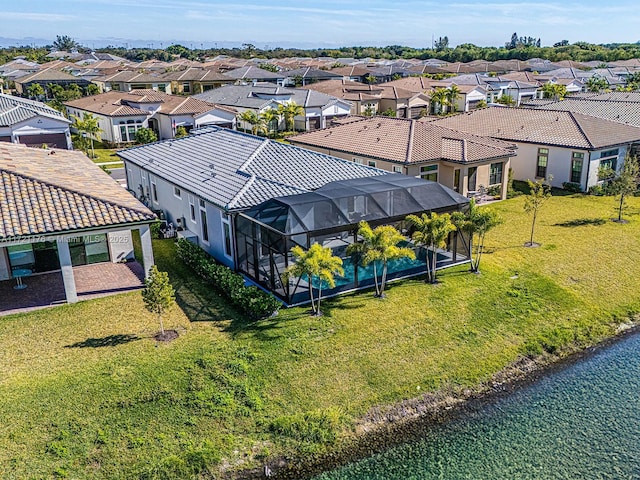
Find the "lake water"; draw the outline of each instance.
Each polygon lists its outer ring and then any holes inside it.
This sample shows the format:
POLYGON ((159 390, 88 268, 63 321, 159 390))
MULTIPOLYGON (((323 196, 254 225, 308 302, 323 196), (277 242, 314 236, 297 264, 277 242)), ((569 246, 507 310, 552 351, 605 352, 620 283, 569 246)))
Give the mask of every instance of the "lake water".
POLYGON ((315 480, 345 480, 510 479, 640 479, 640 334, 634 334, 576 363, 548 375, 530 385, 469 412, 460 418, 439 426, 425 427, 420 439, 320 476, 315 480))

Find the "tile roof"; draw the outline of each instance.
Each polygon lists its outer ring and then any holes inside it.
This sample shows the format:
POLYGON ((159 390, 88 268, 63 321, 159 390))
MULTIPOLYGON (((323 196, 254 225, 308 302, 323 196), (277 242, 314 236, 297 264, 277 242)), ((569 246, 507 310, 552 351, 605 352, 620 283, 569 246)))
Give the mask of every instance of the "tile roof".
POLYGON ((527 103, 525 107, 530 108, 559 111, 572 112, 591 116, 635 126, 640 128, 640 106, 638 102, 640 100, 632 101, 588 99, 576 98, 567 98, 567 99, 550 103, 540 104, 527 103))
POLYGON ((267 80, 278 79, 282 79, 287 76, 281 72, 272 72, 253 66, 244 66, 246 67, 237 68, 223 73, 230 78, 235 79, 256 79, 260 80, 262 79, 267 80))
POLYGON ((235 110, 213 104, 194 97, 187 97, 167 94, 153 90, 133 90, 129 92, 111 91, 97 95, 89 96, 65 103, 69 107, 80 109, 108 116, 150 115, 150 112, 138 108, 137 105, 144 104, 159 104, 159 113, 168 115, 191 114, 200 114, 218 108, 235 114, 235 110))
POLYGON ((272 98, 278 101, 285 101, 292 100, 297 104, 306 108, 317 107, 324 107, 339 99, 339 98, 309 89, 299 88, 283 87, 268 83, 253 85, 227 85, 198 94, 194 95, 193 98, 202 100, 220 105, 257 109, 262 109, 270 103, 272 98))
POLYGON ((28 83, 34 81, 44 81, 65 80, 69 80, 78 81, 83 80, 68 73, 52 68, 46 68, 44 69, 26 76, 20 78, 19 83, 28 83))
POLYGON ((62 233, 79 229, 151 221, 155 215, 119 185, 82 153, 63 150, 46 150, 4 143, 0 147, 0 239, 11 239, 17 236, 62 233))
POLYGON ((415 163, 442 159, 462 163, 466 163, 513 155, 514 146, 506 142, 487 137, 482 137, 453 130, 422 121, 379 116, 377 117, 351 117, 351 121, 343 122, 333 127, 290 137, 291 142, 302 146, 317 147, 402 163, 415 163))
POLYGON ((274 197, 296 194, 314 190, 331 181, 384 174, 384 171, 293 146, 232 130, 215 127, 207 127, 193 131, 189 137, 132 148, 118 152, 119 156, 213 203, 221 208, 230 209, 244 209, 274 197))
POLYGON ((71 123, 62 113, 48 106, 44 103, 4 94, 0 94, 0 126, 9 126, 40 115, 58 120, 67 123, 71 123))
POLYGON ((501 107, 489 107, 470 112, 435 120, 435 124, 453 129, 510 141, 562 146, 571 148, 594 149, 632 142, 640 140, 640 128, 622 124, 603 119, 572 112, 501 107))
POLYGON ((136 71, 130 71, 126 70, 124 71, 120 71, 114 74, 96 77, 94 80, 102 83, 111 82, 138 83, 162 83, 162 79, 158 76, 152 75, 148 73, 143 73, 136 71))
POLYGON ((233 79, 230 78, 217 70, 193 67, 190 67, 184 70, 168 72, 160 76, 161 79, 171 81, 203 81, 226 82, 233 82, 233 79))

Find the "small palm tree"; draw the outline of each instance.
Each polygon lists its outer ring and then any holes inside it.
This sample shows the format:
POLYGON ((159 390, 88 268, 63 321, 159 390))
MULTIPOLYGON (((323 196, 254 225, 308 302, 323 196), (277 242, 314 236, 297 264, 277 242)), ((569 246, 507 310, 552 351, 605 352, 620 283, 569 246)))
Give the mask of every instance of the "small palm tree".
POLYGON ((446 113, 446 106, 448 103, 448 89, 444 88, 436 88, 431 94, 431 100, 434 105, 434 113, 438 114, 442 114, 446 113))
POLYGON ((37 100, 41 98, 41 97, 45 95, 45 93, 44 89, 41 84, 37 83, 32 83, 27 89, 28 94, 29 98, 33 98, 37 100))
POLYGON ((447 89, 447 96, 446 94, 447 102, 451 106, 451 111, 454 112, 457 110, 457 99, 460 97, 461 91, 457 85, 453 84, 447 89))
POLYGON ((436 283, 437 249, 446 247, 446 240, 451 232, 455 231, 456 228, 451 221, 451 216, 447 213, 440 215, 436 213, 427 214, 423 212, 421 216, 413 215, 409 215, 406 219, 411 223, 415 230, 412 236, 413 241, 418 244, 425 246, 427 249, 425 261, 426 261, 427 273, 426 281, 430 283, 436 283), (431 256, 428 255, 430 250, 431 256))
POLYGON ((278 119, 279 121, 280 116, 278 112, 275 108, 269 108, 259 115, 264 121, 266 125, 267 129, 267 136, 269 136, 272 130, 278 130, 277 125, 278 119), (273 127, 275 122, 275 126, 276 125, 275 129, 273 127))
POLYGON ((284 104, 279 104, 277 112, 284 118, 287 131, 294 131, 294 120, 296 116, 306 115, 303 106, 297 105, 293 100, 284 104))
POLYGON ((291 249, 291 253, 295 258, 295 263, 285 272, 284 277, 285 283, 291 277, 301 278, 306 277, 308 282, 309 293, 313 315, 319 316, 322 315, 320 308, 323 282, 327 284, 329 288, 335 287, 335 275, 343 276, 342 259, 333 255, 331 248, 322 246, 315 242, 306 252, 302 247, 296 246, 291 249), (314 299, 313 288, 314 282, 317 284, 318 292, 317 303, 314 299))
POLYGON ((372 263, 374 276, 375 294, 376 297, 383 298, 386 282, 388 261, 403 258, 415 259, 415 253, 411 248, 399 247, 398 244, 407 239, 397 229, 392 226, 387 225, 379 226, 374 229, 365 221, 360 221, 357 234, 363 239, 361 241, 350 245, 347 249, 347 254, 352 256, 353 259, 362 266, 366 266, 372 263), (381 267, 381 271, 380 282, 378 279, 378 267, 381 267))
POLYGON ((83 115, 83 119, 81 123, 82 127, 82 131, 88 134, 90 141, 91 146, 92 158, 95 158, 94 145, 94 138, 99 140, 99 134, 103 132, 99 125, 99 121, 97 117, 90 113, 86 113, 83 115))
POLYGON ((251 110, 247 110, 238 115, 238 119, 246 124, 250 125, 252 134, 256 135, 260 132, 266 132, 266 126, 264 121, 255 111, 251 110))
POLYGON ((475 273, 479 273, 479 266, 484 247, 486 233, 502 223, 501 217, 491 209, 478 207, 474 199, 470 200, 469 209, 466 213, 460 212, 454 212, 451 217, 452 222, 458 231, 468 234, 469 248, 469 254, 471 262, 471 271, 475 273), (472 250, 474 244, 473 239, 476 234, 478 239, 476 246, 476 252, 474 257, 472 250))

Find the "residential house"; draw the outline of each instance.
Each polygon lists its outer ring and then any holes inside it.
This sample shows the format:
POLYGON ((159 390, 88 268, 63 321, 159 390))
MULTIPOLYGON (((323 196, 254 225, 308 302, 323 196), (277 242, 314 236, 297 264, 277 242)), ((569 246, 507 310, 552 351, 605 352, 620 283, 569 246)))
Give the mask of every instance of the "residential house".
MULTIPOLYGON (((437 88, 450 88, 454 83, 443 81, 439 81, 431 80, 425 77, 407 77, 382 84, 379 86, 394 86, 409 91, 418 93, 419 92, 429 95, 437 88)), ((468 111, 476 108, 484 102, 486 103, 487 95, 487 90, 483 87, 479 85, 456 85, 458 92, 458 96, 455 102, 455 111, 468 111)), ((441 108, 432 102, 429 113, 436 113, 436 108, 441 108)), ((448 110, 452 110, 449 105, 448 110)))
MULTIPOLYGON (((154 265, 149 225, 157 218, 151 211, 123 189, 82 153, 73 151, 36 149, 5 143, 0 146, 0 220, 0 280, 16 279, 11 301, 19 306, 22 297, 28 298, 33 287, 24 289, 24 283, 34 276, 53 272, 52 281, 63 282, 66 302, 72 303, 78 300, 75 276, 78 268, 99 263, 116 263, 135 259, 131 230, 139 230, 145 273, 154 265)), ((54 285, 45 285, 43 290, 37 293, 37 297, 46 297, 54 290, 54 285)))
POLYGON ((46 68, 37 72, 15 79, 15 89, 18 94, 27 96, 28 92, 28 88, 33 84, 40 84, 47 94, 50 94, 48 87, 50 85, 58 85, 66 89, 73 84, 77 85, 84 91, 90 82, 83 78, 77 77, 65 72, 52 68, 46 68))
POLYGON ((342 79, 343 76, 332 71, 318 69, 309 67, 306 67, 283 72, 284 77, 283 85, 292 87, 303 86, 321 81, 342 79))
MULTIPOLYGON (((193 96, 207 102, 232 108, 240 112, 251 110, 259 114, 270 108, 277 108, 279 104, 295 103, 304 108, 304 115, 298 116, 294 118, 296 130, 308 131, 323 128, 329 125, 333 119, 348 116, 351 108, 350 102, 309 89, 283 87, 272 84, 256 84, 254 85, 228 85, 193 96)), ((277 129, 284 129, 285 126, 281 118, 277 129)), ((245 128, 251 128, 247 125, 241 125, 245 128)))
POLYGON ((229 84, 233 84, 234 80, 216 70, 207 69, 196 67, 188 67, 187 69, 176 71, 172 71, 161 75, 162 80, 167 81, 169 86, 166 90, 166 93, 177 94, 196 94, 229 84))
MULTIPOLYGON (((189 137, 118 151, 125 164, 128 185, 156 209, 163 211, 167 220, 179 228, 178 235, 199 245, 222 263, 238 271, 251 281, 267 289, 290 305, 308 301, 308 285, 305 279, 284 280, 282 274, 294 261, 290 251, 293 244, 307 248, 315 242, 328 247, 343 259, 345 272, 334 289, 327 289, 330 294, 372 286, 372 270, 355 265, 345 249, 355 240, 359 220, 367 220, 374 226, 400 222, 410 213, 454 211, 467 207, 468 199, 439 184, 401 175, 386 174, 381 170, 297 147, 231 130, 210 127, 193 132, 189 137)), ((438 249, 436 253, 440 267, 468 261, 468 253, 461 238, 454 233, 450 236, 447 249, 438 249)), ((390 262, 389 279, 424 273, 425 250, 417 248, 418 260, 390 262)))
POLYGON ((463 195, 474 195, 483 185, 486 189, 493 187, 505 198, 511 157, 515 156, 515 148, 513 144, 487 137, 482 137, 445 128, 424 121, 377 116, 373 117, 351 117, 328 129, 299 135, 289 138, 290 143, 348 160, 389 171, 437 182, 463 195))
POLYGON ((371 73, 369 69, 362 65, 357 65, 344 66, 330 69, 331 72, 342 76, 343 80, 349 81, 362 82, 362 83, 366 82, 366 79, 371 73))
POLYGON ((72 149, 71 137, 69 127, 71 123, 62 113, 48 106, 44 103, 4 94, 0 94, 0 142, 18 143, 23 145, 39 147, 45 145, 52 148, 72 149))
POLYGON ((125 92, 129 92, 133 90, 152 90, 164 93, 171 93, 170 85, 170 81, 163 78, 161 76, 137 71, 124 70, 112 74, 95 77, 91 80, 100 87, 103 92, 116 91, 125 92))
POLYGON ((288 74, 281 72, 273 72, 254 66, 245 66, 224 72, 225 75, 234 80, 239 84, 246 83, 271 82, 282 86, 288 74))
POLYGON ((600 167, 611 167, 619 170, 622 166, 626 153, 635 143, 640 142, 640 128, 574 112, 497 107, 491 107, 436 120, 435 125, 484 136, 488 136, 517 144, 518 154, 511 162, 514 180, 550 179, 553 186, 562 187, 565 182, 574 183, 585 191, 599 182, 598 173, 600 167))
POLYGON ((155 131, 159 139, 174 138, 177 127, 182 126, 188 131, 194 128, 209 125, 218 125, 234 129, 236 111, 227 107, 215 105, 192 97, 175 96, 150 90, 133 90, 129 92, 112 91, 92 96, 85 97, 65 103, 67 114, 82 118, 85 113, 90 113, 97 117, 101 130, 101 140, 117 144, 135 142, 136 131, 141 128, 150 128, 155 131))
POLYGON ((405 118, 417 118, 430 110, 430 97, 422 92, 414 92, 391 85, 370 85, 342 80, 329 80, 309 85, 303 88, 310 89, 349 101, 352 105, 351 113, 355 115, 372 115, 377 113, 392 112, 396 117, 405 118))

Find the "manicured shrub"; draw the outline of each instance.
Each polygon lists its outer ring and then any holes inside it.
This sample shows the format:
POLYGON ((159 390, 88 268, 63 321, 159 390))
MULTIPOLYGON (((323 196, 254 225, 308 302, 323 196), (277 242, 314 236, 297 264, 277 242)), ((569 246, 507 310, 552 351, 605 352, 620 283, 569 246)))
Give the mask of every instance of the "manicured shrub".
POLYGON ((244 279, 241 275, 234 272, 226 266, 216 263, 215 259, 199 247, 185 239, 179 239, 176 245, 177 255, 201 277, 211 284, 217 291, 229 299, 234 306, 249 317, 256 319, 270 316, 279 309, 281 304, 275 297, 254 286, 245 286, 244 279))
POLYGON ((572 182, 563 182, 562 186, 564 190, 574 193, 581 193, 582 191, 580 184, 572 182))

